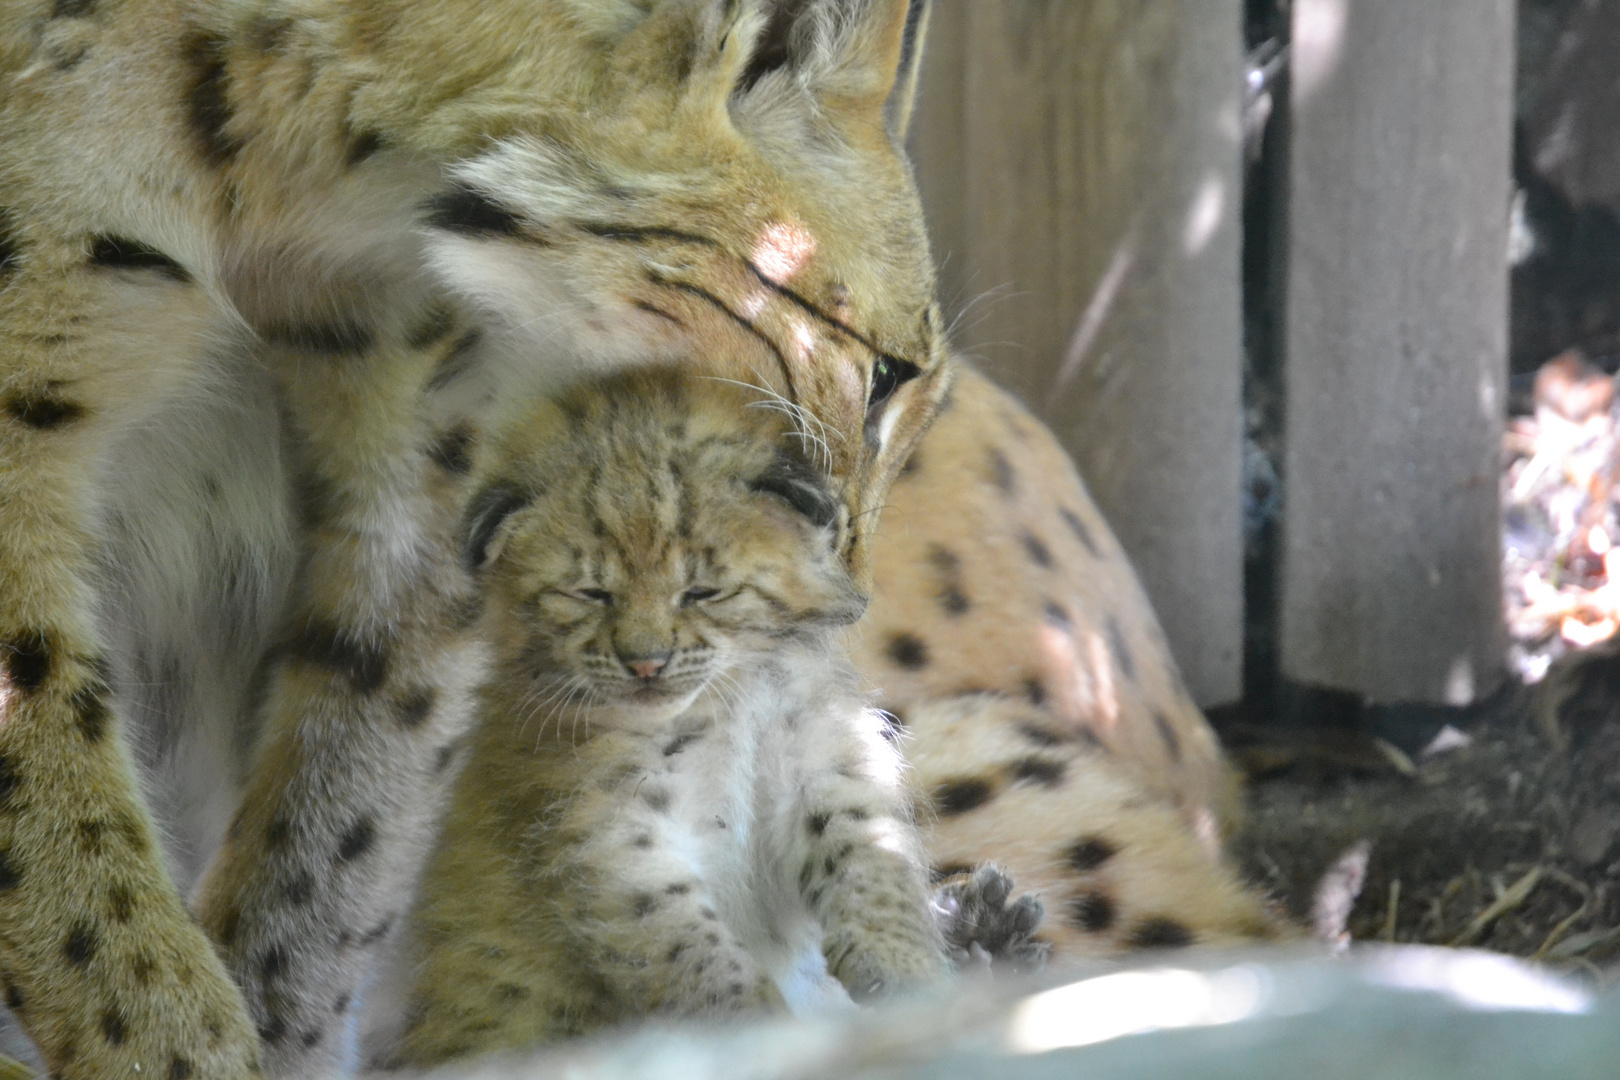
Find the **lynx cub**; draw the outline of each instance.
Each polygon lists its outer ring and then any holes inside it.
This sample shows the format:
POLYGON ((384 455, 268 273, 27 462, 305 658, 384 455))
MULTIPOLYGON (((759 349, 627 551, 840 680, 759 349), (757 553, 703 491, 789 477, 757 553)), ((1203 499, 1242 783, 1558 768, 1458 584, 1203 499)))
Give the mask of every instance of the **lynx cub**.
POLYGON ((602 380, 541 408, 494 445, 469 516, 468 559, 482 574, 487 596, 483 627, 494 646, 494 671, 483 693, 484 714, 412 921, 418 968, 403 1058, 422 1064, 478 1050, 543 1041, 645 1013, 730 1011, 836 991, 828 972, 857 1000, 945 973, 944 946, 930 910, 921 853, 900 781, 901 759, 863 699, 835 632, 858 618, 866 605, 834 547, 837 490, 788 437, 794 430, 763 394, 728 383, 653 372, 602 380))

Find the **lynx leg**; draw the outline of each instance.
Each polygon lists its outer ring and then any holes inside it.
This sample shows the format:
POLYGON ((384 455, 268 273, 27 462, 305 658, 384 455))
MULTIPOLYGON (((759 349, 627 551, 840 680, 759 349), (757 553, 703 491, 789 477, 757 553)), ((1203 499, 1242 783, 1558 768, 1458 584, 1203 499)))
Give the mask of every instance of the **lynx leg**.
POLYGON ((210 308, 180 267, 152 251, 129 259, 130 246, 83 234, 65 240, 11 220, 0 232, 0 992, 39 1045, 54 1076, 244 1077, 257 1074, 258 1049, 239 996, 200 929, 189 918, 165 869, 147 813, 139 800, 107 679, 90 584, 96 539, 93 488, 98 462, 153 407, 195 372, 210 308))
POLYGON ((270 342, 266 357, 281 382, 291 463, 300 477, 306 549, 283 640, 267 660, 261 743, 241 809, 199 892, 203 923, 222 945, 263 1039, 270 1075, 322 1076, 353 1063, 357 1009, 379 947, 403 918, 436 830, 458 742, 472 714, 471 694, 483 664, 469 632, 476 600, 453 546, 456 495, 466 458, 447 451, 424 414, 422 388, 453 343, 453 333, 425 343, 408 330, 349 326, 292 328, 279 335, 299 351, 270 342))

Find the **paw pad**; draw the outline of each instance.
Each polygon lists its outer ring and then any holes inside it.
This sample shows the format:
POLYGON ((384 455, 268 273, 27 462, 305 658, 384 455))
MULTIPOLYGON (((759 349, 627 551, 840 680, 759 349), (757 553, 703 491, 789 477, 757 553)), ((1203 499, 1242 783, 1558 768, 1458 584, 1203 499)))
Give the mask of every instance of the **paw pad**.
POLYGON ((933 901, 934 911, 953 963, 959 971, 975 969, 1006 970, 1016 974, 1040 970, 1045 965, 1051 946, 1032 937, 1044 918, 1044 906, 1037 896, 1027 894, 1009 902, 1014 887, 1011 879, 994 865, 985 864, 972 873, 947 878, 938 888, 933 901))

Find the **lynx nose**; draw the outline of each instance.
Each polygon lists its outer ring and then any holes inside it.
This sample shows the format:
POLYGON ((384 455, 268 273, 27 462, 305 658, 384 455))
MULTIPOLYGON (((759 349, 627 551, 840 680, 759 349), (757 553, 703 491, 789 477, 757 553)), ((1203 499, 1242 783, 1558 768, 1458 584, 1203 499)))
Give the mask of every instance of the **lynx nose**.
POLYGON ((670 660, 671 652, 665 652, 637 657, 621 657, 622 661, 635 677, 644 681, 649 681, 657 677, 670 660))

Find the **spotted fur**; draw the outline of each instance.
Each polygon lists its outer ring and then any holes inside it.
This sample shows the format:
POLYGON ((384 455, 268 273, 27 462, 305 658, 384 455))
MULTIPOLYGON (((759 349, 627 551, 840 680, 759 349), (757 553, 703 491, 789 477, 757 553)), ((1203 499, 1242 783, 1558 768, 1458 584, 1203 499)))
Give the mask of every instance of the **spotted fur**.
POLYGON ((962 365, 947 405, 908 461, 890 494, 874 549, 876 590, 868 615, 845 639, 914 770, 930 858, 938 875, 955 875, 991 858, 1046 903, 1047 917, 1037 936, 1053 945, 1055 960, 1110 955, 1139 948, 1269 939, 1289 932, 1219 858, 1221 831, 1236 817, 1236 789, 1208 723, 1190 700, 1133 570, 1063 450, 1042 424, 981 374, 962 365))
POLYGON ((0 741, 0 976, 7 1001, 58 1076, 323 1076, 351 1062, 352 1018, 375 954, 397 927, 439 813, 482 665, 475 595, 454 534, 467 471, 460 431, 538 387, 653 359, 676 359, 777 394, 827 477, 840 557, 864 588, 873 508, 948 383, 928 252, 907 167, 894 147, 915 51, 904 0, 0 0, 0 741), (188 885, 204 867, 192 922, 169 870, 188 885), (175 842, 160 852, 151 811, 175 842))
POLYGON ((873 996, 944 974, 945 954, 929 908, 919 845, 908 817, 899 756, 863 699, 833 632, 858 618, 866 605, 836 553, 836 532, 819 508, 830 500, 830 477, 803 457, 780 414, 755 408, 770 399, 723 384, 640 374, 589 388, 527 418, 496 445, 482 490, 521 494, 476 502, 468 531, 471 561, 486 569, 486 627, 496 655, 480 725, 424 886, 411 945, 420 955, 401 1059, 412 1064, 543 1041, 652 1013, 690 1014, 873 996))

